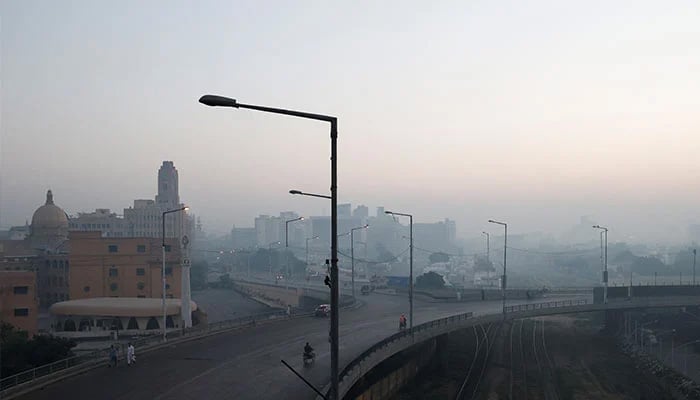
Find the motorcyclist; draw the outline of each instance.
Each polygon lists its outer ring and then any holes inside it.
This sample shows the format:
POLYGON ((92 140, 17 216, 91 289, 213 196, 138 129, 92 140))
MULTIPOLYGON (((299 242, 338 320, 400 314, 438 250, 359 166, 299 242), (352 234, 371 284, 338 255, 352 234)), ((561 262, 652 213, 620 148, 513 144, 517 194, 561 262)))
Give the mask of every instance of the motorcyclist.
POLYGON ((314 356, 314 350, 310 345, 307 341, 304 347, 304 358, 313 358, 314 356))

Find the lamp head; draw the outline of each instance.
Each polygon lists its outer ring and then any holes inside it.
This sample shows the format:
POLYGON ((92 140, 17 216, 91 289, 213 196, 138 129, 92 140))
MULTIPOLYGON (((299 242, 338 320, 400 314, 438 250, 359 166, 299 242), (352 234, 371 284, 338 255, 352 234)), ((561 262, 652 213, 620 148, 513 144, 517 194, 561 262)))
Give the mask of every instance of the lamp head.
POLYGON ((297 190, 289 190, 289 193, 293 195, 301 195, 302 193, 301 191, 297 190))
POLYGON ((216 95, 203 95, 199 100, 199 102, 208 106, 216 106, 231 107, 238 108, 238 105, 235 99, 230 98, 216 95))

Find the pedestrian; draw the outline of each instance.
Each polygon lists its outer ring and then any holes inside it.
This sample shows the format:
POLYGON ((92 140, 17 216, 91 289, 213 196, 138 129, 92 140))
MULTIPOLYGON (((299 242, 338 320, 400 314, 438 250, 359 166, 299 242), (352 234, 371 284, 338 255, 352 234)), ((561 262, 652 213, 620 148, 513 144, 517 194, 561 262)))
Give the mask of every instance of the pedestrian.
POLYGON ((117 351, 116 347, 113 343, 110 347, 109 354, 109 358, 110 360, 108 365, 111 367, 113 366, 116 367, 117 363, 117 351))
POLYGON ((288 303, 286 313, 288 318, 291 318, 291 305, 289 304, 288 303))
POLYGON ((132 343, 128 343, 127 352, 127 364, 130 366, 135 363, 135 349, 132 343))

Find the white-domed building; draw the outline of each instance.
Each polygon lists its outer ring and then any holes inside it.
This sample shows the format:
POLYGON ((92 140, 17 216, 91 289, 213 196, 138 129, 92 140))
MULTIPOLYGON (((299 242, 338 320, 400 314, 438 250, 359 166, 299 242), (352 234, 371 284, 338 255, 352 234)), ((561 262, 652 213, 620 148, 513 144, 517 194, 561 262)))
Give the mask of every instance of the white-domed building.
POLYGON ((30 231, 30 237, 33 248, 45 251, 49 253, 59 253, 61 247, 68 237, 69 222, 68 217, 64 210, 54 204, 52 191, 48 189, 46 197, 46 203, 38 208, 33 214, 30 231))

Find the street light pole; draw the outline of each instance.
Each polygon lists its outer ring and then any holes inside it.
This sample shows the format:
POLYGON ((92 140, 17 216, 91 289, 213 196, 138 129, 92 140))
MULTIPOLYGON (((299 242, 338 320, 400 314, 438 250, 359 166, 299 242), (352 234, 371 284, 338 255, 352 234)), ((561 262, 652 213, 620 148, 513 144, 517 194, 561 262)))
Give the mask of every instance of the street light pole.
POLYGON ((355 288, 354 281, 355 283, 354 254, 354 231, 356 230, 365 229, 369 227, 369 226, 370 225, 366 224, 365 225, 360 227, 352 228, 350 232, 351 236, 351 274, 352 274, 351 278, 351 282, 352 294, 354 300, 355 298, 355 288))
POLYGON ((285 221, 285 257, 286 271, 288 276, 286 277, 285 281, 287 284, 288 287, 288 283, 291 278, 291 271, 289 267, 288 252, 288 229, 289 223, 297 221, 301 221, 304 220, 304 217, 299 217, 297 218, 285 221))
POLYGON ((171 210, 169 210, 162 212, 162 318, 162 333, 163 341, 167 341, 166 324, 167 319, 166 300, 166 253, 165 230, 165 219, 167 214, 172 213, 188 210, 188 207, 182 207, 182 208, 171 210))
POLYGON ((693 285, 697 284, 696 283, 696 249, 693 249, 693 285))
POLYGON ((269 243, 268 246, 268 254, 269 268, 269 272, 270 278, 271 280, 273 275, 272 272, 272 263, 271 250, 273 245, 277 245, 281 244, 280 241, 274 241, 276 242, 269 243))
POLYGON ((607 304, 608 295, 608 276, 607 263, 608 259, 607 255, 608 251, 608 228, 598 225, 594 225, 593 228, 599 229, 603 231, 605 239, 604 238, 605 243, 604 258, 604 268, 603 277, 604 285, 603 300, 604 304, 607 304))
POLYGON ((385 214, 404 216, 409 217, 410 225, 409 223, 410 228, 409 233, 410 231, 409 240, 410 241, 409 248, 410 257, 409 272, 409 328, 412 329, 413 325, 413 215, 409 214, 389 211, 385 211, 385 214))
POLYGON ((307 238, 306 239, 306 252, 305 250, 306 256, 306 268, 308 268, 309 264, 309 246, 308 244, 309 240, 319 239, 319 236, 313 236, 315 237, 307 238))
POLYGON ((507 223, 497 221, 493 220, 488 220, 488 222, 504 226, 504 230, 505 234, 504 239, 504 253, 503 270, 502 293, 502 304, 504 319, 505 317, 505 311, 507 283, 507 227, 507 223))
POLYGON ((337 182, 337 140, 338 134, 336 117, 311 113, 238 103, 235 99, 212 95, 203 95, 199 101, 203 104, 210 106, 220 106, 238 108, 243 108, 322 121, 330 123, 331 155, 331 183, 330 187, 331 195, 331 300, 331 386, 330 400, 337 400, 339 384, 339 357, 338 334, 339 315, 338 298, 338 275, 337 264, 338 260, 337 247, 337 182))
POLYGON ((490 264, 490 234, 484 231, 481 232, 485 235, 486 235, 487 242, 486 240, 487 250, 486 254, 487 256, 487 264, 491 265, 490 264))

